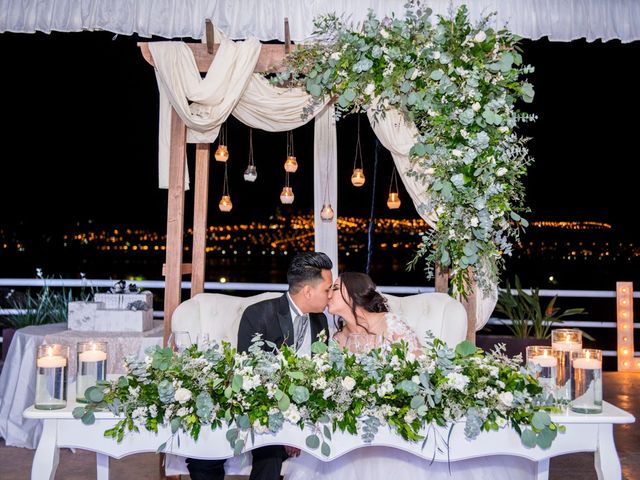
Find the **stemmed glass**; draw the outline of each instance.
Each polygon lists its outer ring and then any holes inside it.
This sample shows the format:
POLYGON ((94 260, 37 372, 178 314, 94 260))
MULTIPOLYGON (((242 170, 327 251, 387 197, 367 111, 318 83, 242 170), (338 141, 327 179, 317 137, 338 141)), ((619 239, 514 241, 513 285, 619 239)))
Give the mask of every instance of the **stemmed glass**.
POLYGON ((167 346, 171 348, 175 353, 181 353, 185 350, 192 345, 191 338, 189 332, 185 331, 173 331, 170 335, 167 342, 167 346))

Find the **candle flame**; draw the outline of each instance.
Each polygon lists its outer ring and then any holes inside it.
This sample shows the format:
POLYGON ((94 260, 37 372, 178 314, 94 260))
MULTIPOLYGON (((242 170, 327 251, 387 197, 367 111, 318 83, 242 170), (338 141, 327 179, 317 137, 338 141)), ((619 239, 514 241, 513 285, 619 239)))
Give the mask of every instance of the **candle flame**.
POLYGON ((92 351, 96 351, 96 344, 94 343, 92 343, 91 346, 92 351))
POLYGON ((53 355, 53 351, 52 347, 48 347, 47 350, 47 356, 52 357, 53 355))
POLYGON ((569 333, 565 333, 565 341, 568 342, 570 341, 570 335, 569 333))
POLYGON ((589 359, 590 357, 590 352, 588 349, 586 352, 586 358, 589 359))

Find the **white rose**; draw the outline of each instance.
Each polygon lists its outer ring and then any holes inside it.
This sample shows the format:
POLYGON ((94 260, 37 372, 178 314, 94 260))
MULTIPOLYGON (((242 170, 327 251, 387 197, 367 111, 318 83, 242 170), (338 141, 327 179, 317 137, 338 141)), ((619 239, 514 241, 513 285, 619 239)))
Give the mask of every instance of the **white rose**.
POLYGON ((502 126, 497 129, 502 133, 507 133, 509 130, 510 129, 506 126, 502 126))
POLYGON ((463 152, 457 149, 453 149, 452 151, 452 155, 459 158, 462 157, 463 153, 463 152))
POLYGON ((410 78, 410 80, 414 80, 422 73, 419 69, 415 68, 414 69, 410 78))
POLYGON ((499 178, 507 173, 507 169, 505 167, 500 167, 496 172, 496 174, 499 178))
POLYGON ((435 173, 435 169, 432 167, 428 167, 430 168, 426 168, 424 172, 427 175, 433 175, 435 173))
POLYGON ((346 377, 342 379, 342 388, 347 391, 351 391, 355 386, 356 384, 355 380, 351 377, 350 376, 346 376, 346 377))
POLYGON ((183 388, 179 388, 175 391, 174 396, 175 400, 182 404, 183 404, 190 400, 192 396, 192 394, 190 390, 183 388))
POLYGON ((507 425, 507 420, 502 417, 498 416, 496 419, 496 422, 499 428, 502 428, 507 425))
POLYGON ((505 406, 510 407, 511 407, 513 400, 513 394, 510 392, 503 392, 498 395, 499 399, 505 406))
POLYGON ((440 58, 441 54, 439 51, 435 51, 434 53, 433 51, 433 57, 436 61, 437 60, 440 58))
POLYGON ((389 34, 384 28, 380 30, 380 35, 384 38, 386 39, 389 38, 389 34))
POLYGON ((374 93, 375 89, 375 85, 371 83, 369 83, 365 88, 364 92, 365 94, 370 96, 374 93))
POLYGON ((479 220, 476 216, 472 217, 470 221, 470 225, 473 227, 477 227, 479 223, 479 220))
POLYGON ((335 52, 331 54, 330 58, 335 60, 339 60, 341 57, 341 52, 335 52))
POLYGON ((474 102, 472 106, 472 110, 475 112, 478 112, 480 110, 481 106, 479 102, 474 102))
POLYGON ((479 43, 485 41, 487 37, 484 31, 479 31, 474 37, 474 41, 477 43, 479 43))

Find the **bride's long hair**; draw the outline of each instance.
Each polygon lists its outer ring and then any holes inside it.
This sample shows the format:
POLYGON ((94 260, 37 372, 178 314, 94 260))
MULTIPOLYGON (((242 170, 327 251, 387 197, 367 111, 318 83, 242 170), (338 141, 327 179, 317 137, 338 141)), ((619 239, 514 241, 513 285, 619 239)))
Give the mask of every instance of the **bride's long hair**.
MULTIPOLYGON (((343 272, 339 277, 341 281, 340 294, 347 305, 349 305, 357 325, 363 328, 369 333, 367 326, 360 323, 356 310, 359 307, 368 312, 377 313, 390 311, 386 299, 377 290, 377 286, 367 274, 358 272, 343 272)), ((338 317, 337 322, 334 317, 337 332, 341 331, 344 327, 344 319, 338 317)))

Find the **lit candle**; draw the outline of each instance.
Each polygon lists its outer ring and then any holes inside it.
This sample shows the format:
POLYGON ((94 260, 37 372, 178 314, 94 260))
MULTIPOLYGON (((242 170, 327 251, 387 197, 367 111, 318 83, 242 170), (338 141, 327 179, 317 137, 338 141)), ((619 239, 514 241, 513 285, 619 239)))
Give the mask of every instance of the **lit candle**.
POLYGON ((557 367, 557 360, 555 357, 546 355, 546 350, 543 355, 534 356, 529 360, 533 363, 537 364, 542 367, 557 367))
POLYGON ((578 342, 571 339, 569 334, 565 334, 564 340, 559 340, 552 343, 553 350, 567 352, 578 352, 582 350, 581 342, 578 342))
POLYGON ((65 367, 67 364, 67 360, 64 356, 53 355, 52 349, 50 346, 47 350, 47 355, 41 357, 37 359, 37 368, 56 368, 65 367))
POLYGON ((92 349, 94 350, 89 350, 79 353, 79 360, 85 362, 95 362, 105 360, 107 356, 106 352, 99 350, 92 349))
POLYGON ((573 367, 576 369, 580 368, 581 369, 592 370, 597 369, 601 369, 602 365, 601 361, 595 358, 590 358, 590 352, 587 350, 584 357, 578 358, 573 361, 573 367))

